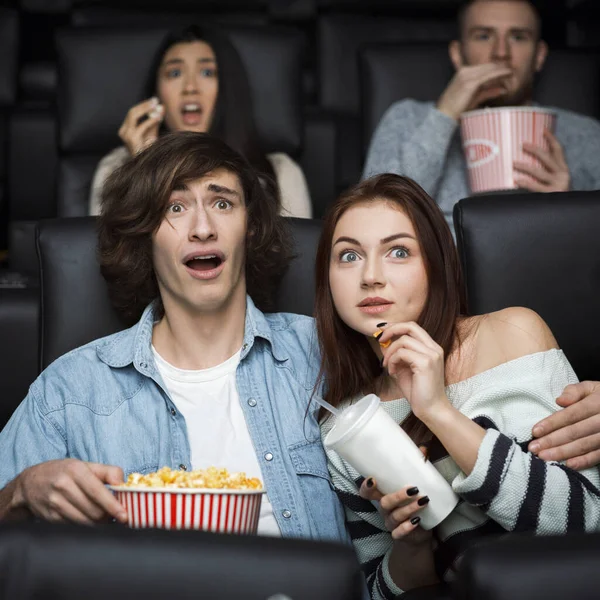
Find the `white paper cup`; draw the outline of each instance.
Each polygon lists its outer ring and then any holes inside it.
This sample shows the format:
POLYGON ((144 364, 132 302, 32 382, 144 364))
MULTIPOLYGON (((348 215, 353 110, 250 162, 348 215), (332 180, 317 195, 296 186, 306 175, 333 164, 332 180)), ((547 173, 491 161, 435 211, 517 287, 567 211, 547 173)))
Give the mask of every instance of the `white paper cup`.
POLYGON ((116 486, 109 486, 125 509, 128 516, 128 525, 133 528, 190 529, 222 533, 253 534, 257 532, 262 496, 266 490, 243 490, 227 489, 163 488, 116 486))
POLYGON ((387 413, 381 406, 380 400, 375 394, 370 394, 344 410, 324 440, 325 446, 334 450, 364 477, 372 477, 376 479, 378 489, 384 494, 395 492, 408 485, 418 487, 420 495, 428 495, 431 501, 418 513, 421 518, 420 525, 427 530, 432 529, 447 517, 458 503, 459 499, 448 483, 430 462, 426 461, 421 451, 400 426, 387 413))
POLYGON ((504 107, 478 110, 465 113, 461 116, 461 131, 464 154, 468 171, 469 186, 473 194, 518 188, 514 177, 521 177, 526 180, 533 180, 529 175, 515 172, 513 164, 518 161, 537 167, 542 166, 538 159, 523 151, 523 143, 527 142, 548 151, 549 146, 543 132, 548 129, 554 133, 556 122, 556 114, 550 110, 534 107, 504 107))

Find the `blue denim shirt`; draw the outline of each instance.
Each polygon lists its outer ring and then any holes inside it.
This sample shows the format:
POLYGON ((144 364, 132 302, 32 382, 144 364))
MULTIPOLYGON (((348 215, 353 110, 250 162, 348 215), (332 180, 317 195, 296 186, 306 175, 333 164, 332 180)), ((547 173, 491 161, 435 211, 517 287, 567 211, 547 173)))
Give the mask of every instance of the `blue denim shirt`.
MULTIPOLYGON (((150 305, 136 325, 129 329, 90 343, 59 358, 40 375, 0 435, 0 489, 26 468, 47 460, 69 458, 120 466, 126 475, 133 472, 149 473, 163 466, 191 469, 189 441, 184 417, 177 411, 157 370, 151 349, 152 330, 155 320, 154 307, 150 305)), ((241 361, 236 374, 239 397, 277 522, 284 536, 347 541, 342 508, 332 486, 314 410, 306 412, 320 365, 313 319, 288 313, 262 314, 248 297, 241 361)))

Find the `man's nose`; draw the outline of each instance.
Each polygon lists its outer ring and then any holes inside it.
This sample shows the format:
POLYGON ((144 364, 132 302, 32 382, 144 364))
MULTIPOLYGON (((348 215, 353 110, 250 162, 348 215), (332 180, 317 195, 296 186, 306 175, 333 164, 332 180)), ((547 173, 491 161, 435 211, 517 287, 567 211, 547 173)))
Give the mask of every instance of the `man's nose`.
POLYGON ((208 213, 204 208, 197 209, 191 221, 189 235, 190 239, 194 239, 202 241, 206 241, 212 239, 216 239, 216 230, 213 221, 208 213))
POLYGON ((501 35, 496 37, 493 47, 492 54, 492 59, 495 61, 509 61, 511 56, 510 43, 507 37, 501 35))

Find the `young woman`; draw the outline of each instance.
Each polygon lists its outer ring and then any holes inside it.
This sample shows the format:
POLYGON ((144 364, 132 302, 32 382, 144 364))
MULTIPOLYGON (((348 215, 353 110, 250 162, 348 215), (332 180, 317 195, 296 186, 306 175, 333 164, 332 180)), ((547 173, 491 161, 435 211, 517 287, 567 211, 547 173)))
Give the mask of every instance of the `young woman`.
MULTIPOLYGON (((490 314, 468 317, 459 262, 450 230, 435 202, 413 180, 388 173, 366 180, 349 190, 333 205, 325 221, 317 256, 316 318, 321 348, 326 401, 342 407, 373 391, 382 399, 385 410, 396 419, 417 444, 426 444, 430 459, 462 499, 457 508, 432 532, 419 527, 419 515, 430 499, 412 485, 383 496, 372 478, 365 480, 333 451, 327 451, 333 483, 345 507, 348 525, 373 598, 393 598, 404 591, 451 578, 454 563, 466 547, 485 535, 510 531, 526 531, 547 534, 597 529, 600 524, 599 476, 596 468, 579 473, 557 463, 546 463, 526 451, 533 424, 559 409, 554 400, 577 378, 545 322, 534 312, 524 308, 509 308, 490 314)), ((326 436, 336 419, 322 416, 322 436, 326 436)))
POLYGON ((130 157, 156 140, 158 136, 167 131, 187 131, 208 132, 221 139, 244 156, 260 173, 263 184, 271 187, 281 201, 282 215, 311 218, 312 208, 307 185, 301 169, 286 153, 266 154, 262 151, 253 118, 249 83, 240 58, 230 41, 219 31, 190 26, 166 37, 158 52, 152 69, 147 93, 151 98, 131 107, 118 133, 124 145, 115 149, 101 160, 94 175, 90 198, 90 214, 97 215, 100 211, 100 194, 106 178, 130 157))

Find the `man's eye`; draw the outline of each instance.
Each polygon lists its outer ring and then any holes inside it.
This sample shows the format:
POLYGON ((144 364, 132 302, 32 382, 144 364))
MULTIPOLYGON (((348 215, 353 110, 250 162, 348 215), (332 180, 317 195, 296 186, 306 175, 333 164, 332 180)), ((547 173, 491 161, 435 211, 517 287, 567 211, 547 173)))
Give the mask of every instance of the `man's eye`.
POLYGON ((358 256, 355 252, 351 251, 343 251, 340 255, 339 259, 341 263, 342 262, 354 262, 358 260, 358 256))
POLYGON ((183 211, 183 207, 182 205, 178 203, 173 203, 175 204, 172 204, 167 207, 167 211, 172 214, 178 214, 182 212, 183 211))
POLYGON ((220 210, 226 210, 232 207, 232 203, 226 200, 218 200, 216 204, 216 207, 220 210))

